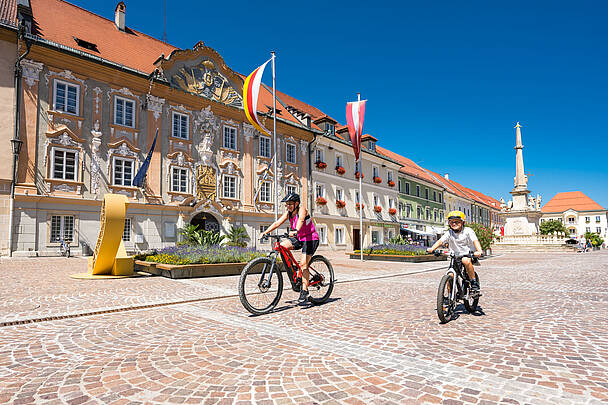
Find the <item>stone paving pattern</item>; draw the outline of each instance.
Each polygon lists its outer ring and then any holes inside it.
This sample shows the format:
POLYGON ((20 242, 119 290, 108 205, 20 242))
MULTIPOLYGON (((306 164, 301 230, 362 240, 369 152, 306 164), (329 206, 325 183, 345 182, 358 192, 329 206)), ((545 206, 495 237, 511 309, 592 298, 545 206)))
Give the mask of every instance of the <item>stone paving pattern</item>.
POLYGON ((329 253, 339 281, 329 302, 323 306, 295 307, 296 292, 286 291, 275 313, 253 318, 242 307, 236 296, 236 277, 182 280, 147 277, 118 280, 73 280, 66 276, 86 270, 84 259, 48 259, 4 260, 0 266, 0 281, 4 287, 0 307, 0 320, 35 320, 48 315, 59 316, 151 304, 174 303, 170 305, 0 327, 0 403, 116 403, 278 404, 297 403, 376 404, 440 403, 447 404, 608 404, 608 250, 590 253, 511 253, 484 260, 478 270, 482 286, 481 311, 473 316, 460 307, 459 318, 440 326, 435 311, 436 290, 447 263, 407 264, 353 261, 338 253, 329 253), (204 298, 198 302, 179 303, 204 298))

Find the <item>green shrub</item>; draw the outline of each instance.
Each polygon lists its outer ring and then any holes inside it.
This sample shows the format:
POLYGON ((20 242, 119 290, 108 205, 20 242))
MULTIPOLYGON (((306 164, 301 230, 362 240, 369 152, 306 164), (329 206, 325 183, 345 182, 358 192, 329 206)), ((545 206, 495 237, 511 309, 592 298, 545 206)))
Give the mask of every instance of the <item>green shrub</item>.
POLYGON ((542 235, 547 235, 555 233, 553 232, 563 233, 566 235, 568 234, 567 230, 562 222, 558 220, 547 220, 540 223, 539 230, 542 235))
POLYGON ((597 247, 602 245, 604 241, 600 236, 600 235, 596 233, 586 232, 585 235, 585 239, 587 240, 591 240, 591 241, 593 247, 597 247))
POLYGON ((233 225, 230 230, 226 237, 227 241, 226 245, 231 246, 246 247, 249 237, 246 230, 244 226, 235 226, 233 225))
POLYGON ((483 251, 490 249, 492 243, 493 243, 495 236, 494 232, 488 227, 484 225, 476 223, 470 223, 465 226, 472 228, 475 233, 479 241, 483 251))

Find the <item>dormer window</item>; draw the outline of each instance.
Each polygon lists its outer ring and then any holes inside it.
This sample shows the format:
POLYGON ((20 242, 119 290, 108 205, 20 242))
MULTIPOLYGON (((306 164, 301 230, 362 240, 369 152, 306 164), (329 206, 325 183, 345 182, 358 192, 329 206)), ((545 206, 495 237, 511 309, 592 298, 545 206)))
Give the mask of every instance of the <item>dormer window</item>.
POLYGON ((335 125, 332 123, 327 122, 325 125, 325 131, 330 135, 335 135, 335 125))
POLYGON ((371 141, 369 141, 368 144, 368 149, 373 152, 375 152, 375 142, 371 141))

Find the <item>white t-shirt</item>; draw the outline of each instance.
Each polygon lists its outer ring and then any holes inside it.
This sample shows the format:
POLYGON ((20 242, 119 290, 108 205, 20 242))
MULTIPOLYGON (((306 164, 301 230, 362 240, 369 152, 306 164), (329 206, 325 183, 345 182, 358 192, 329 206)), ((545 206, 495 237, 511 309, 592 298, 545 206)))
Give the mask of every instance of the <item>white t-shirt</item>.
POLYGON ((458 233, 455 232, 450 229, 444 233, 444 235, 440 238, 440 242, 443 243, 448 242, 450 251, 458 255, 462 255, 467 254, 476 250, 475 247, 474 242, 479 240, 478 239, 474 231, 471 228, 465 227, 462 231, 458 233))

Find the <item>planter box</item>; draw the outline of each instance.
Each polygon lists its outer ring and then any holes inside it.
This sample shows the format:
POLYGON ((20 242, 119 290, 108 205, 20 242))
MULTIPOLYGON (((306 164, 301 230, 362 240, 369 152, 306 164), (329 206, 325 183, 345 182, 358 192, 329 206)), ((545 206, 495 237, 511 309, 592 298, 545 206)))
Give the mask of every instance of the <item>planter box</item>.
POLYGON ((244 267, 248 263, 232 263, 210 264, 173 265, 137 260, 135 260, 134 267, 134 271, 140 271, 169 278, 176 279, 203 277, 225 276, 232 275, 239 275, 244 267))
MULTIPOLYGON (((401 255, 377 254, 368 254, 364 253, 363 256, 364 260, 388 261, 401 262, 411 262, 416 263, 438 261, 444 261, 448 259, 448 257, 444 255, 440 256, 436 256, 432 254, 428 255, 409 256, 401 255)), ((360 259, 361 256, 360 253, 348 252, 345 254, 349 255, 350 259, 360 259)))

